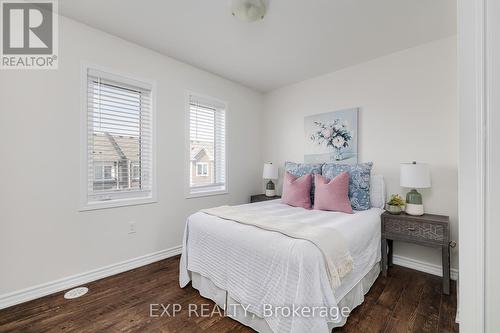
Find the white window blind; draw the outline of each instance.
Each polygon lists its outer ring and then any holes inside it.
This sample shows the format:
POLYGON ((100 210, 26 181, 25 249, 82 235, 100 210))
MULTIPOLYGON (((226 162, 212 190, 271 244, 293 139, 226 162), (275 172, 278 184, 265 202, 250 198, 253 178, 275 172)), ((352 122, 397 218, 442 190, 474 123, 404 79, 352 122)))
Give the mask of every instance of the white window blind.
POLYGON ((220 102, 206 98, 190 95, 189 100, 189 154, 190 158, 189 163, 189 195, 201 195, 227 191, 226 172, 226 105, 220 102), (206 162, 206 174, 201 178, 197 168, 201 164, 206 162))
POLYGON ((86 205, 114 201, 132 201, 136 199, 153 198, 152 129, 152 85, 93 69, 87 69, 87 135, 86 158, 87 162, 86 189, 86 205))

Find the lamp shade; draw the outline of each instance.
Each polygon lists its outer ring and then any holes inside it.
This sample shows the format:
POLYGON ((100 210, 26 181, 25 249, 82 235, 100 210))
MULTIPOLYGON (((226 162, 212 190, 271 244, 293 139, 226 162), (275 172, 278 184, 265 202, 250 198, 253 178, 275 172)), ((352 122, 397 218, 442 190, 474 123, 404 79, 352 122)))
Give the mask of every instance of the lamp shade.
POLYGON ((278 179, 278 170, 277 166, 276 166, 271 163, 265 163, 263 169, 263 179, 278 179))
POLYGON ((413 188, 415 189, 420 188, 431 188, 431 181, 430 170, 428 164, 422 163, 418 163, 414 162, 412 163, 402 163, 400 166, 400 187, 413 188))

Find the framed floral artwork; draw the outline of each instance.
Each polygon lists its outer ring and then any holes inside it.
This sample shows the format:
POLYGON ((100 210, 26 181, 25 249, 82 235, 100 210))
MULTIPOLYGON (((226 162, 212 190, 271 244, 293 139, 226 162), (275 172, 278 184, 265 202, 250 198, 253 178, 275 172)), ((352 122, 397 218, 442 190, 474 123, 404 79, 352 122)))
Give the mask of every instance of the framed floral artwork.
POLYGON ((358 160, 358 132, 358 117, 359 109, 357 108, 343 110, 309 116, 304 118, 305 139, 305 151, 304 162, 309 163, 336 162, 344 164, 356 164, 358 160))

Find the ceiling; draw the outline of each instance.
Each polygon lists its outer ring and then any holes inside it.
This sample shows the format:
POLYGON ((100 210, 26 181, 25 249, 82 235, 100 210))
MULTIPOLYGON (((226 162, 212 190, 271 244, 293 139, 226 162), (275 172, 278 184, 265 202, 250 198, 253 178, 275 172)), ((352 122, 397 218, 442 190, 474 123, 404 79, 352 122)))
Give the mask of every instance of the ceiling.
POLYGON ((456 34, 456 0, 268 0, 268 11, 264 20, 251 23, 239 21, 230 14, 229 0, 59 0, 60 12, 66 16, 140 45, 260 91, 265 92, 296 82, 343 68, 400 50, 456 34))

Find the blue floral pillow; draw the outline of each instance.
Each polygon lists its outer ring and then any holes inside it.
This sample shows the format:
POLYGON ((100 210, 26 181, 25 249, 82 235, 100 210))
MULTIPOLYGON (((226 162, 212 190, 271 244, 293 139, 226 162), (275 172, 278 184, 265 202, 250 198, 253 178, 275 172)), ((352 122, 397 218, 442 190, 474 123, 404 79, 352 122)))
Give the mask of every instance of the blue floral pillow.
POLYGON ((324 164, 322 168, 322 175, 327 178, 331 179, 343 172, 349 172, 349 197, 353 210, 366 210, 370 208, 370 176, 373 163, 369 162, 370 163, 356 164, 351 165, 328 163, 324 164))
MULTIPOLYGON (((321 174, 322 168, 322 163, 317 163, 313 164, 303 163, 285 162, 285 171, 289 172, 296 177, 300 177, 306 174, 321 174)), ((314 201, 314 189, 315 191, 314 182, 314 177, 312 181, 311 192, 311 203, 315 202, 314 201)))

